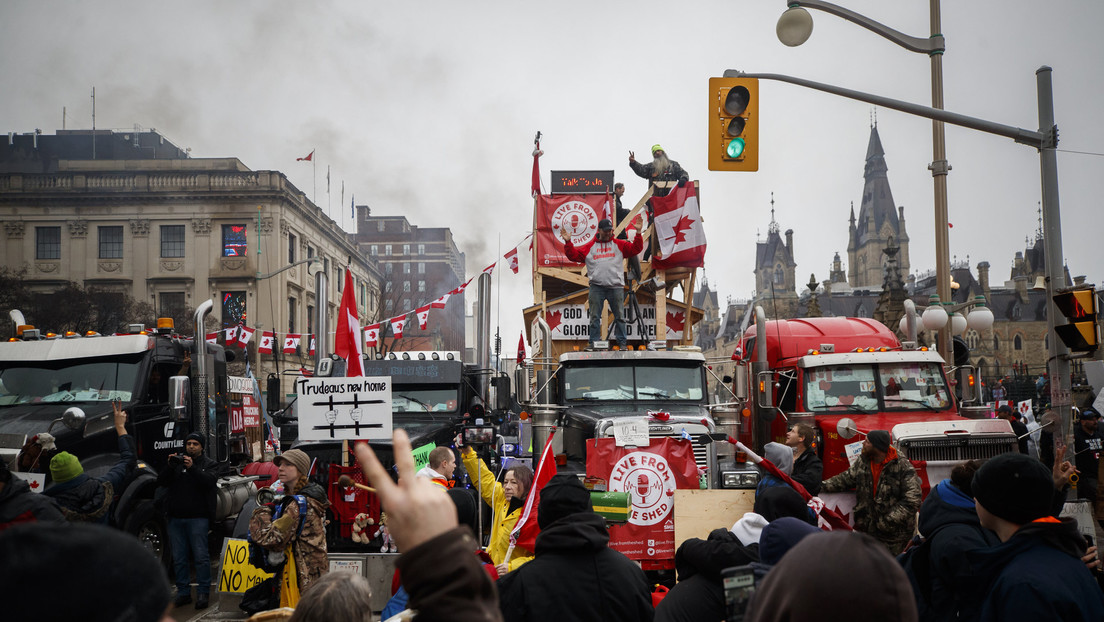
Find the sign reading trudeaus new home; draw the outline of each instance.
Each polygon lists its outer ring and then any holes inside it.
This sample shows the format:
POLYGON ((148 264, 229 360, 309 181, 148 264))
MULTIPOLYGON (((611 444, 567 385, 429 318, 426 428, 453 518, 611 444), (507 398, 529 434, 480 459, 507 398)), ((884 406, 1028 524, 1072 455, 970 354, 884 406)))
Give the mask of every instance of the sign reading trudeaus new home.
POLYGON ((325 377, 300 378, 296 383, 297 400, 296 405, 299 424, 299 439, 306 440, 390 440, 392 432, 391 378, 386 376, 372 377, 329 378, 325 377))

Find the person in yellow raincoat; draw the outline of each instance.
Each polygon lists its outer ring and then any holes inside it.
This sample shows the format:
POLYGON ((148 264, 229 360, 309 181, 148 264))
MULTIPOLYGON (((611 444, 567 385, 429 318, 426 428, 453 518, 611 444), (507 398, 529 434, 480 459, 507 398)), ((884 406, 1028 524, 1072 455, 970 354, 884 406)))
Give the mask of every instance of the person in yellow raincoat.
POLYGON ((507 563, 506 556, 510 546, 510 534, 521 515, 534 478, 532 470, 523 465, 516 465, 507 470, 502 483, 497 482, 493 473, 469 445, 463 449, 462 457, 465 468, 474 482, 478 478, 476 486, 480 491, 483 499, 493 510, 492 529, 487 551, 493 562, 500 576, 519 567, 533 558, 533 552, 519 547, 514 548, 507 563))

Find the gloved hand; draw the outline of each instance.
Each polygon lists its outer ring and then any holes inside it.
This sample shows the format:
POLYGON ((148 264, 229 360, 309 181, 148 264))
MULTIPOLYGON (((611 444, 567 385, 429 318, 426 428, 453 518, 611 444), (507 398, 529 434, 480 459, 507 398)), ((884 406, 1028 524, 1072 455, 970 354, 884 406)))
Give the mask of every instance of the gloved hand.
POLYGON ((295 518, 290 513, 286 513, 272 522, 273 527, 282 532, 295 528, 295 518))
POLYGON ((678 182, 678 187, 680 188, 684 187, 687 181, 686 179, 680 179, 678 182))

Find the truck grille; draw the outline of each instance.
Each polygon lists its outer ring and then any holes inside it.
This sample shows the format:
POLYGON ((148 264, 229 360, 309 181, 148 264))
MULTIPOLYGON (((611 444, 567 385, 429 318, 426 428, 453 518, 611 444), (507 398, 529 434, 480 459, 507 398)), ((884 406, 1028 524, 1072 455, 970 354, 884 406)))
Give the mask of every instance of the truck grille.
POLYGON ((959 462, 977 459, 984 460, 1005 453, 1018 451, 1018 445, 1015 437, 1003 437, 999 438, 956 438, 934 439, 903 439, 898 442, 905 455, 911 460, 936 461, 950 461, 959 462))
POLYGON ((708 470, 708 447, 698 441, 699 435, 709 433, 703 426, 681 426, 677 432, 665 433, 653 431, 649 431, 649 438, 661 438, 665 437, 669 438, 678 439, 682 438, 681 433, 683 427, 693 437, 692 444, 696 464, 700 470, 708 470))

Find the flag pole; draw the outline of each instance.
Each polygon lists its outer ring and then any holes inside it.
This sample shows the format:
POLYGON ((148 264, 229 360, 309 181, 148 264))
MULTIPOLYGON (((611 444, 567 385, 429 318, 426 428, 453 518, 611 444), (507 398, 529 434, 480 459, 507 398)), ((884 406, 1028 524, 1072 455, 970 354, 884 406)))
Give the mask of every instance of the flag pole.
MULTIPOLYGON (((313 158, 311 159, 312 165, 312 201, 317 207, 317 159, 313 158)), ((312 149, 312 155, 315 153, 316 149, 312 149)))

